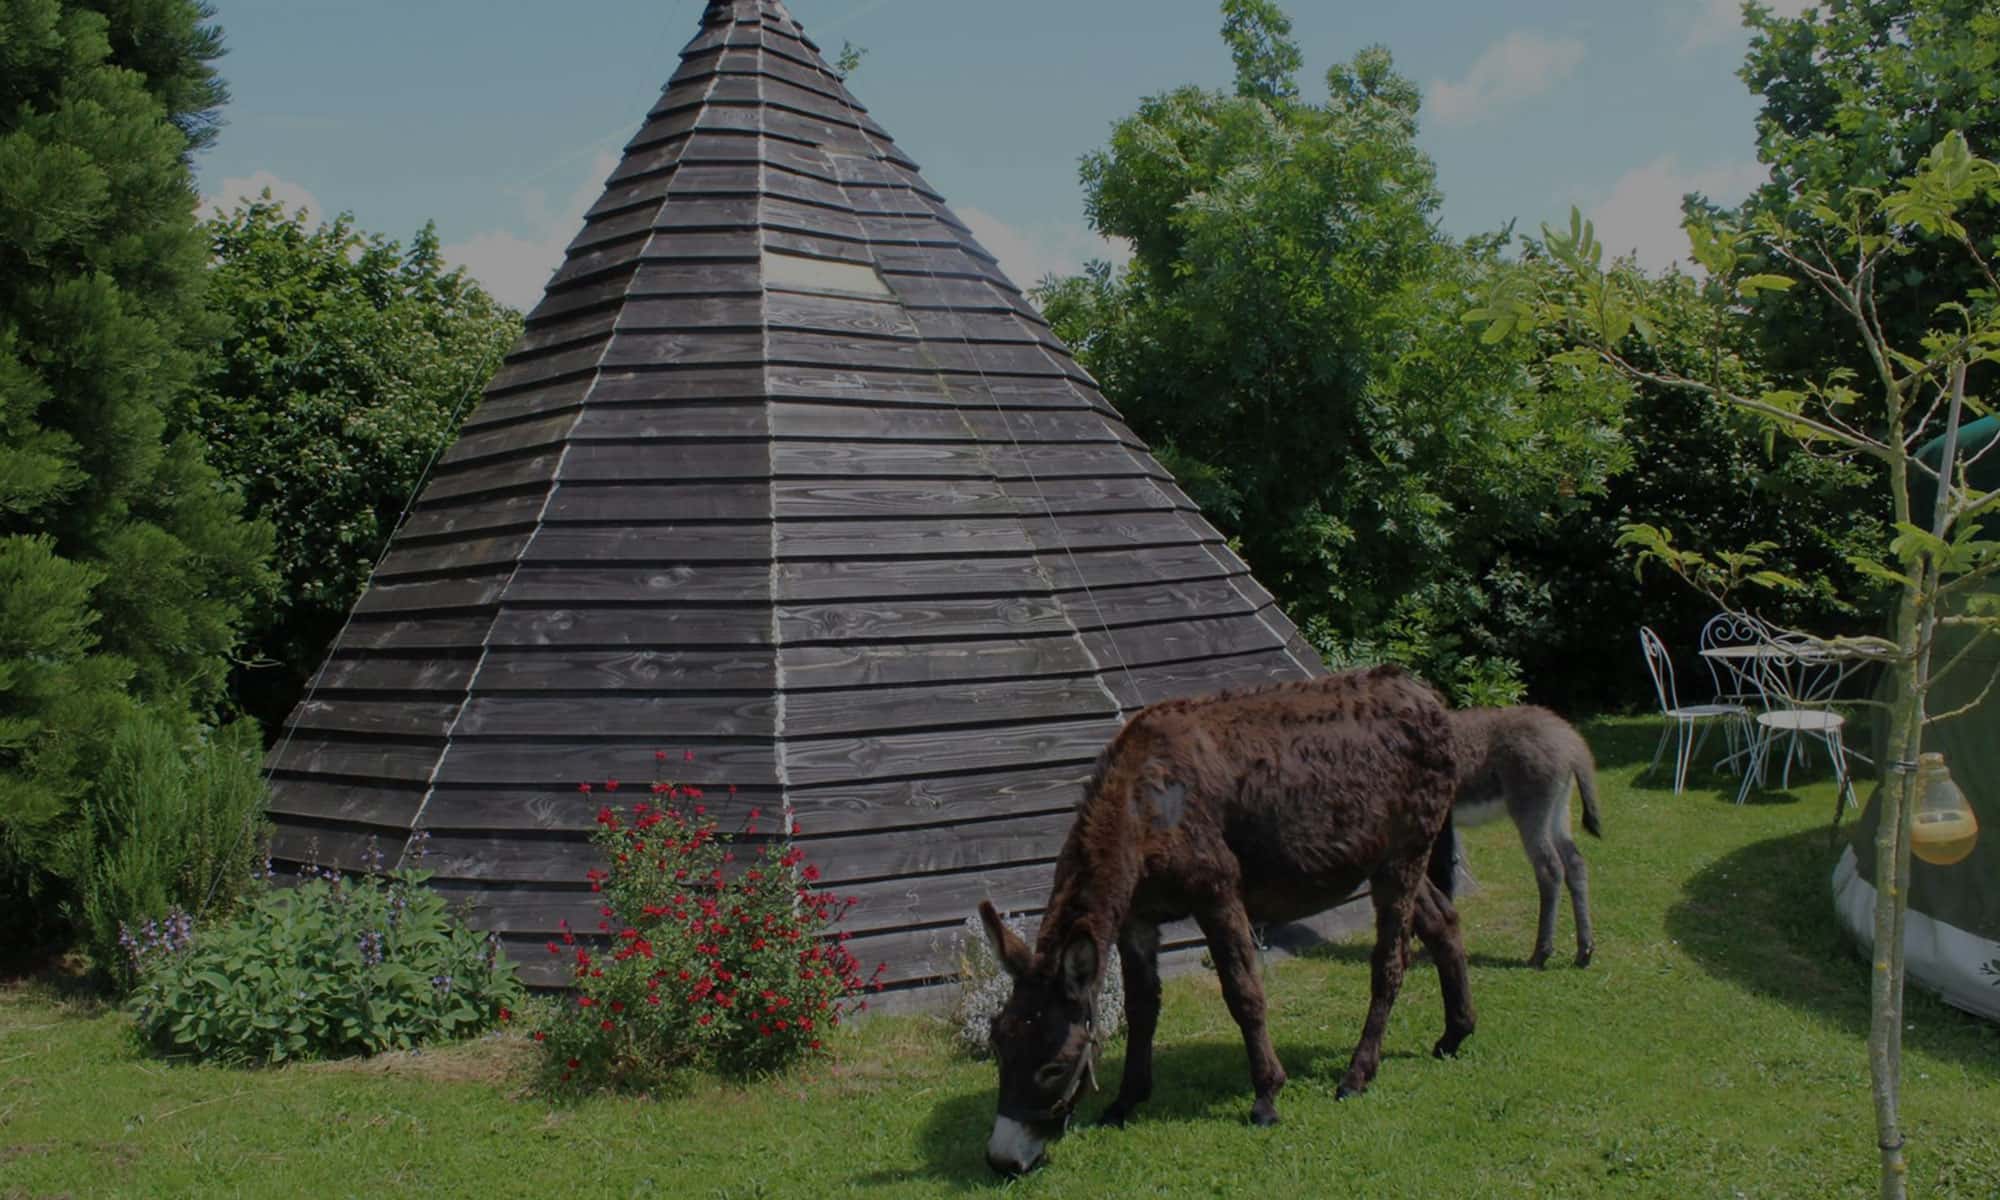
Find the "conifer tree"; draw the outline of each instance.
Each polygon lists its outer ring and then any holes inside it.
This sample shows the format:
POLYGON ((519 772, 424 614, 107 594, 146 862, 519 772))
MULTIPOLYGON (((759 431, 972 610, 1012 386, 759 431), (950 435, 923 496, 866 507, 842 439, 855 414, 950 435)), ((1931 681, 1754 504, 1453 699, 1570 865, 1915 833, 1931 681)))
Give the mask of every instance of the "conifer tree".
POLYGON ((269 527, 245 519, 240 498, 207 464, 201 440, 170 422, 196 370, 199 347, 212 335, 201 302, 207 247, 197 225, 189 156, 211 137, 225 92, 211 64, 221 54, 221 34, 197 0, 13 0, 0 7, 0 334, 0 901, 30 934, 44 932, 87 868, 68 853, 113 732, 142 708, 175 724, 191 740, 216 713, 247 606, 268 588, 269 527))

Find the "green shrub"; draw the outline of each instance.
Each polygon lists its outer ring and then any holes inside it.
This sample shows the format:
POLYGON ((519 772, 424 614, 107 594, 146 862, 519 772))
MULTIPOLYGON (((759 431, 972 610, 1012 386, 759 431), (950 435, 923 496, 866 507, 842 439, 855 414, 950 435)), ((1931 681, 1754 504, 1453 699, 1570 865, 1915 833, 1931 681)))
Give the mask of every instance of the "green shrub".
POLYGON ((470 1036, 507 1019, 523 994, 494 937, 467 929, 437 893, 424 886, 427 872, 407 869, 350 879, 325 871, 291 889, 274 889, 256 898, 237 919, 201 930, 182 917, 130 931, 127 945, 139 983, 133 1001, 140 1037, 162 1054, 246 1064, 370 1054, 470 1036))
POLYGON ((95 964, 124 987, 134 982, 120 944, 120 930, 181 913, 207 921, 232 912, 250 885, 262 840, 260 813, 266 795, 258 761, 262 744, 253 725, 239 722, 203 738, 187 739, 173 723, 143 711, 115 731, 95 786, 83 802, 80 822, 66 848, 76 899, 70 904, 72 920, 95 964))
MULTIPOLYGON (((574 959, 574 994, 558 1004, 532 1035, 543 1051, 543 1084, 552 1092, 670 1088, 692 1069, 739 1075, 784 1068, 823 1050, 823 1034, 840 1024, 852 996, 864 987, 855 958, 829 929, 853 902, 813 888, 818 872, 795 847, 767 844, 747 852, 751 861, 741 869, 702 803, 700 789, 655 784, 655 803, 636 803, 626 812, 603 807, 593 840, 603 851, 609 870, 589 872, 592 889, 602 895, 600 939, 581 939, 569 928, 547 951, 574 959)), ((759 814, 753 808, 746 834, 755 836, 759 814)))

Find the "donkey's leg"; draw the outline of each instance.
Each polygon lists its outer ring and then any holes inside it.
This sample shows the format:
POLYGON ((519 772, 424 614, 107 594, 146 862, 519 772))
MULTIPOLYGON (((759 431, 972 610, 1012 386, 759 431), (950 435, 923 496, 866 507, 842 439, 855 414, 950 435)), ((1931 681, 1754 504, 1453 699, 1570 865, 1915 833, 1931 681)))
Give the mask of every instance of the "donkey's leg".
POLYGON ((1124 1066, 1119 1090, 1112 1104, 1097 1118, 1100 1124, 1122 1126, 1136 1106, 1151 1097, 1153 1044, 1161 1002, 1161 984, 1157 963, 1159 937, 1157 925, 1135 922, 1120 933, 1119 947, 1126 1019, 1128 1028, 1124 1066))
POLYGON ((1435 1057, 1453 1056, 1462 1041, 1474 1031, 1476 1018, 1469 990, 1467 959, 1459 919, 1451 900, 1427 878, 1418 894, 1413 910, 1413 920, 1417 935, 1429 950, 1437 968, 1445 1009, 1445 1031, 1433 1050, 1435 1057))
POLYGON ((1520 830, 1525 850, 1537 883, 1539 900, 1538 924, 1534 948, 1528 961, 1531 967, 1542 969, 1553 952, 1556 916, 1562 888, 1563 862, 1551 837, 1538 821, 1534 824, 1523 824, 1520 830))
POLYGON ((1274 1100, 1287 1080, 1268 1035, 1264 994, 1258 971, 1257 950, 1249 919, 1240 899, 1229 897, 1208 910, 1196 912, 1196 918, 1205 935, 1227 1006, 1241 1029, 1248 1056, 1255 1098, 1251 1116, 1254 1123, 1264 1126, 1276 1124, 1279 1118, 1274 1100))
POLYGON ((1589 910, 1588 889, 1588 868, 1574 840, 1564 831, 1558 835, 1557 850, 1562 857, 1565 879, 1571 898, 1576 929, 1577 949, 1575 965, 1582 968, 1590 965, 1594 952, 1594 934, 1589 910))
POLYGON ((1376 941, 1371 957, 1371 999, 1361 1038, 1335 1094, 1338 1100, 1364 1092, 1379 1068, 1381 1043, 1389 1015, 1401 983, 1407 960, 1407 941, 1418 885, 1425 881, 1425 862, 1420 858, 1414 862, 1398 863, 1377 872, 1371 879, 1371 893, 1376 913, 1376 941))

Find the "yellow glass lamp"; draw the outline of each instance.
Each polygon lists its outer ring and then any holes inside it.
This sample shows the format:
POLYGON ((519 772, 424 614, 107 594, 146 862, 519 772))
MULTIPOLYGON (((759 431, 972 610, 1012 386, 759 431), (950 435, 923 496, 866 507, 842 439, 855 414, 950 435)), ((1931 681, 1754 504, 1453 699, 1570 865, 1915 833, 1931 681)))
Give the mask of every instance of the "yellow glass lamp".
POLYGON ((1952 779, 1941 753, 1930 752, 1919 755, 1919 795, 1912 836, 1912 852, 1920 859, 1933 865, 1950 866, 1970 856, 1978 837, 1979 827, 1975 813, 1959 788, 1952 779))

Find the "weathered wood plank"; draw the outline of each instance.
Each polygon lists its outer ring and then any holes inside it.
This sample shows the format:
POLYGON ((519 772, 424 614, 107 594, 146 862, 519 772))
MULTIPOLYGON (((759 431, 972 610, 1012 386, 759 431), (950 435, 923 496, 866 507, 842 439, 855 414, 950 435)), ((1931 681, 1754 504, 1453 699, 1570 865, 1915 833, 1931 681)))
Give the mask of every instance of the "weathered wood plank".
POLYGON ((761 562, 754 564, 705 563, 697 565, 679 562, 668 565, 591 566, 525 562, 514 575, 506 595, 510 602, 537 605, 590 606, 594 605, 738 602, 762 600, 768 597, 770 572, 761 562))
POLYGON ((651 563, 665 565, 729 562, 769 562, 771 550, 771 531, 756 524, 661 523, 609 525, 546 525, 518 556, 521 561, 543 564, 559 562, 587 564, 651 563))
POLYGON ((771 692, 777 685, 776 651, 752 647, 729 651, 686 650, 554 651, 543 649, 494 649, 487 654, 479 672, 477 693, 557 691, 646 692, 729 689, 747 692, 771 692))
MULTIPOLYGON (((607 791, 601 778, 590 793, 581 793, 574 784, 554 789, 529 789, 446 786, 433 789, 423 812, 423 827, 434 831, 518 837, 525 831, 586 836, 597 828, 597 813, 606 806, 628 811, 635 802, 656 802, 650 790, 655 775, 671 783, 682 763, 679 749, 671 749, 656 771, 637 779, 623 780, 617 791, 607 791)), ((699 803, 724 831, 744 828, 748 812, 779 813, 783 801, 777 789, 740 787, 734 793, 724 788, 709 789, 699 801, 682 801, 687 805, 699 803)), ((759 828, 773 828, 771 820, 764 819, 759 828)), ((584 881, 580 873, 569 881, 581 885, 584 881)))
POLYGON ((758 552, 767 560, 774 554, 781 561, 865 556, 880 559, 902 556, 952 557, 979 554, 1027 554, 1035 549, 1016 518, 979 518, 944 515, 926 518, 912 515, 896 520, 781 521, 771 530, 757 530, 765 539, 758 552))
POLYGON ((1025 679, 1035 677, 1072 677, 1089 673, 1095 665, 1078 638, 1066 636, 896 645, 830 646, 786 646, 780 651, 787 691, 1025 679))
POLYGON ((854 337, 915 338, 918 330, 907 311, 892 301, 779 291, 773 290, 766 301, 764 318, 770 327, 804 333, 816 333, 838 338, 854 337))
POLYGON ((1216 544, 1204 543, 1149 548, 1142 556, 1123 547, 1076 550, 1072 553, 1045 554, 1041 560, 1054 588, 1063 591, 1088 587, 1093 589, 1134 584, 1173 586, 1187 581, 1228 577, 1233 572, 1215 556, 1216 544))
POLYGON ((409 829, 426 792, 421 783, 398 787, 285 776, 281 774, 270 779, 266 809, 273 815, 409 829))
POLYGON ((840 599, 892 600, 929 597, 1047 593, 1048 587, 1035 559, 1025 557, 984 557, 888 562, 873 560, 804 560, 780 562, 772 577, 777 601, 802 603, 840 599))
POLYGON ((545 499, 538 492, 478 498, 440 498, 438 502, 415 508, 396 532, 398 536, 409 538, 436 538, 448 535, 473 535, 508 528, 531 526, 540 514, 545 499))
POLYGON ((441 469, 433 474, 420 502, 427 506, 438 506, 450 501, 505 492, 514 492, 537 487, 544 488, 551 482, 561 455, 553 450, 523 458, 481 462, 456 470, 441 469))
POLYGON ((886 481, 858 484, 815 481, 775 480, 770 493, 772 514, 782 520, 843 517, 888 517, 904 513, 950 513, 967 517, 1013 515, 1029 510, 1002 489, 1008 486, 992 480, 963 478, 948 480, 899 482, 886 481))
POLYGON ((719 520, 769 520, 772 514, 772 494, 764 487, 725 483, 636 483, 566 480, 550 500, 544 519, 550 522, 652 520, 712 521, 719 520))
MULTIPOLYGON (((596 736, 651 738, 658 744, 713 737, 771 737, 777 733, 776 696, 747 697, 685 693, 667 696, 571 694, 546 698, 516 695, 478 695, 468 702, 454 730, 454 737, 561 737, 574 730, 586 730, 596 736)), ((406 713, 415 707, 403 704, 406 713)))
POLYGON ((785 751, 788 779, 795 786, 975 770, 1026 763, 1090 762, 1119 725, 1114 720, 1086 719, 1019 728, 940 731, 909 734, 788 741, 785 751))
POLYGON ((1119 627, 1108 632, 1087 631, 1082 634, 1084 643, 1102 663, 1134 666, 1212 658, 1258 652, 1280 655, 1284 644, 1282 638, 1250 612, 1230 616, 1119 627))
POLYGON ((760 333, 707 330, 683 332, 621 331, 611 338, 598 364, 607 367, 631 366, 756 364, 764 360, 764 338, 760 333))
POLYGON ((415 697, 430 693, 462 694, 479 661, 476 650, 471 649, 450 653, 434 651, 392 656, 373 655, 351 656, 336 654, 326 659, 309 686, 308 694, 362 691, 395 693, 415 697))
POLYGON ((613 648, 694 649, 768 645, 770 632, 769 609, 756 604, 737 607, 638 607, 607 609, 555 608, 546 609, 504 608, 493 621, 489 640, 492 645, 513 647, 540 646, 606 649, 613 648))
POLYGON ((954 598, 779 604, 776 609, 781 644, 952 639, 960 640, 1068 633, 1072 629, 1059 605, 1042 596, 1015 596, 992 599, 963 600, 954 598))
POLYGON ((1053 765, 1027 764, 999 768, 978 774, 894 780, 866 780, 792 789, 796 826, 808 844, 815 837, 951 822, 1073 810, 1091 772, 1091 761, 1053 765))
POLYGON ((1207 694, 1224 688, 1253 686, 1302 677, 1298 663, 1288 654, 1269 650, 1236 657, 1173 663, 1157 666, 1134 666, 1131 671, 1107 671, 1102 679, 1128 711, 1149 704, 1182 696, 1207 694))
POLYGON ((680 401, 627 404, 597 403, 581 412, 572 436, 577 440, 648 440, 764 437, 770 428, 764 404, 731 399, 723 402, 695 403, 680 401))
POLYGON ((1015 679, 999 683, 951 683, 930 686, 841 691, 793 692, 787 695, 784 734, 789 738, 947 727, 956 725, 1036 722, 1071 718, 1116 716, 1117 704, 1093 678, 1015 679))
POLYGON ((564 481, 664 483, 685 480, 728 478, 764 478, 770 476, 772 450, 763 441, 715 442, 698 444, 668 443, 655 445, 591 442, 570 443, 561 468, 564 481))
POLYGON ((756 262, 694 262, 661 260, 640 262, 631 280, 627 294, 630 299, 665 297, 742 295, 757 296, 762 295, 761 268, 756 262))
POLYGON ((988 443, 976 445, 829 443, 778 443, 769 450, 774 475, 800 479, 818 476, 940 478, 969 475, 1003 479, 1054 479, 1071 477, 1164 476, 1164 470, 1125 447, 1114 444, 1082 445, 1026 445, 1017 450, 988 443))
POLYGON ((668 403, 694 401, 713 403, 732 400, 761 401, 765 395, 763 370, 759 365, 654 368, 647 366, 612 368, 598 373, 589 395, 594 405, 620 403, 668 403))
POLYGON ((532 530, 519 531, 458 541, 413 544, 407 541, 397 541, 375 569, 375 580, 383 581, 405 576, 441 572, 477 572, 487 569, 507 567, 515 561, 532 536, 532 530))
POLYGON ((770 744, 725 745, 698 741, 671 748, 649 740, 631 742, 575 740, 549 741, 508 738, 500 739, 454 739, 434 776, 437 784, 561 788, 575 788, 583 781, 652 779, 658 750, 695 749, 696 760, 675 764, 675 780, 721 791, 730 786, 775 788, 775 751, 770 744))
POLYGON ((492 623, 493 616, 475 613, 431 615, 393 619, 380 619, 367 614, 358 614, 349 622, 336 642, 335 651, 410 651, 424 649, 478 648, 492 623))
POLYGON ((292 711, 286 723, 294 730, 365 735, 384 734, 442 739, 450 728, 459 708, 458 699, 423 699, 418 697, 350 699, 319 693, 302 700, 292 711))
POLYGON ((399 583, 380 578, 364 591, 354 611, 371 616, 487 607, 498 600, 506 584, 507 568, 476 576, 399 583))
POLYGON ((426 743, 336 739, 322 734, 302 733, 284 738, 266 758, 266 769, 297 775, 330 775, 368 781, 369 786, 393 783, 423 784, 428 780, 441 750, 442 742, 426 743))
POLYGON ((1110 626, 1155 623, 1196 614, 1203 620, 1255 613, 1262 607, 1242 594, 1230 578, 1179 582, 1169 586, 1157 584, 1094 588, 1089 593, 1067 592, 1061 596, 1079 630, 1098 630, 1110 626))
POLYGON ((998 485, 1017 506, 1016 511, 1034 515, 1103 512, 1124 512, 1167 509, 1193 512, 1193 505, 1171 484, 1154 478, 1074 479, 1047 480, 1013 480, 998 485))
POLYGON ((628 299, 616 312, 620 330, 655 330, 678 331, 696 329, 729 330, 755 330, 761 327, 764 317, 762 296, 755 294, 738 295, 677 295, 628 299))

